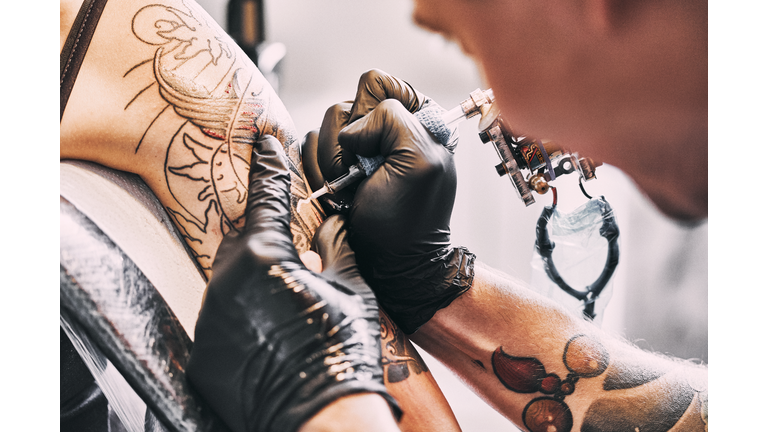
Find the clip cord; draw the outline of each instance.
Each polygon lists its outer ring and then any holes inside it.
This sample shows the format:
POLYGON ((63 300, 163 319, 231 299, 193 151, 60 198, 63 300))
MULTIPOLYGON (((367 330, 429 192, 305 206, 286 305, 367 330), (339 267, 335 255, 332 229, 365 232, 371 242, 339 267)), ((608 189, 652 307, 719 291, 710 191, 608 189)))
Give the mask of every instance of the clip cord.
POLYGON ((582 192, 588 199, 592 199, 592 198, 586 191, 583 185, 581 176, 579 176, 579 186, 582 192))
POLYGON ((619 251, 618 242, 619 230, 611 208, 602 195, 599 199, 603 207, 602 214, 603 223, 599 231, 601 236, 608 240, 608 252, 604 268, 599 277, 582 291, 574 288, 564 281, 557 270, 553 260, 552 255, 555 245, 550 239, 547 227, 556 206, 545 206, 537 223, 536 232, 537 236, 536 249, 544 261, 544 269, 551 280, 567 293, 584 303, 583 315, 591 320, 595 319, 594 304, 597 298, 612 276, 619 261, 619 251))

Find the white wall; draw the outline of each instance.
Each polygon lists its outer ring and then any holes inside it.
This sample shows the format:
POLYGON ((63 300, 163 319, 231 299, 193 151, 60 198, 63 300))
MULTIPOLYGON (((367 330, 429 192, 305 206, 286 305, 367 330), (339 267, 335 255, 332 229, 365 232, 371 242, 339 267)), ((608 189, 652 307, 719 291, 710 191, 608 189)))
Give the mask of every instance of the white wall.
MULTIPOLYGON (((410 19, 411 0, 391 0, 384 2, 368 0, 268 0, 266 4, 268 40, 285 43, 288 53, 283 65, 280 93, 301 134, 319 126, 326 108, 333 104, 353 97, 359 75, 369 68, 379 68, 406 80, 447 108, 454 106, 482 84, 474 65, 453 45, 414 26, 410 19)), ((598 179, 585 185, 592 196, 603 194, 614 208, 621 232, 621 260, 614 278, 614 295, 605 313, 604 328, 622 334, 642 347, 683 357, 707 360, 707 274, 708 222, 693 229, 680 227, 660 215, 621 172, 612 167, 604 166, 597 170, 598 179)), ((452 225, 454 242, 468 247, 483 261, 527 281, 530 277, 535 223, 543 205, 550 204, 551 196, 537 197, 537 203, 527 209, 517 200, 509 180, 497 176, 493 167, 499 162, 492 148, 482 145, 477 137, 477 119, 461 125, 461 142, 456 154, 459 186, 452 225)), ((482 404, 437 363, 426 358, 454 408, 465 431, 516 430, 502 418, 482 404)), ((585 202, 573 177, 557 180, 561 209, 572 209, 585 202)), ((200 4, 226 28, 224 17, 225 0, 199 0, 200 4)))

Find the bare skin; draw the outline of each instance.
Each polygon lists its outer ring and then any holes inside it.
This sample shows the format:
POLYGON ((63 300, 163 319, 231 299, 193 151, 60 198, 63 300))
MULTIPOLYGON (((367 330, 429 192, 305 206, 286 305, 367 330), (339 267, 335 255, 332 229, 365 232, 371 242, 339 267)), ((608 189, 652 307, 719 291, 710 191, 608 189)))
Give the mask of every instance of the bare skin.
MULTIPOLYGON (((298 150, 298 133, 285 107, 256 67, 219 26, 194 1, 168 0, 161 3, 138 0, 108 2, 100 19, 62 117, 60 126, 60 158, 86 160, 139 175, 155 194, 178 228, 207 278, 211 276, 211 264, 223 235, 242 226, 253 142, 264 134, 273 135, 281 141, 291 162, 292 228, 294 244, 309 268, 320 271, 319 256, 308 250, 312 235, 324 218, 320 207, 311 206, 300 214, 296 207, 297 200, 308 196, 298 150)), ((407 339, 394 354, 387 344, 400 331, 394 327, 382 344, 385 356, 412 357, 408 362, 415 371, 389 388, 406 412, 399 426, 404 430, 459 430, 454 416, 428 370, 407 339), (425 407, 424 400, 435 401, 425 407)), ((320 423, 335 415, 343 420, 349 403, 368 408, 350 427, 384 431, 399 430, 388 407, 380 396, 367 394, 345 398, 343 403, 328 405, 320 423), (356 398, 367 401, 378 398, 380 403, 355 403, 356 398), (378 421, 389 416, 390 422, 378 421)), ((60 4, 60 48, 64 45, 83 0, 62 0, 60 4)), ((303 430, 315 430, 319 423, 310 421, 303 430)))

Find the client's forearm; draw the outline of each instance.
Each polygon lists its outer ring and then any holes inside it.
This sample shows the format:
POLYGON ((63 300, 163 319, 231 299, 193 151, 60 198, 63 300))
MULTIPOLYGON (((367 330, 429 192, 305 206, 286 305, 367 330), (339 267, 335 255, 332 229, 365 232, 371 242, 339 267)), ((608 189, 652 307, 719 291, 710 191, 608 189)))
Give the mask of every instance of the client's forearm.
POLYGON ((673 430, 690 431, 705 430, 707 419, 707 370, 703 367, 646 353, 600 331, 597 327, 567 312, 546 298, 542 298, 507 276, 477 264, 473 288, 442 310, 410 338, 454 371, 491 405, 526 431, 549 431, 646 430, 651 425, 657 430, 673 430))
POLYGON ((418 352, 402 330, 396 326, 385 312, 380 312, 382 361, 384 372, 384 382, 388 390, 401 404, 403 408, 403 414, 399 424, 400 428, 403 432, 420 432, 429 431, 452 432, 461 430, 448 402, 438 386, 432 374, 418 352))

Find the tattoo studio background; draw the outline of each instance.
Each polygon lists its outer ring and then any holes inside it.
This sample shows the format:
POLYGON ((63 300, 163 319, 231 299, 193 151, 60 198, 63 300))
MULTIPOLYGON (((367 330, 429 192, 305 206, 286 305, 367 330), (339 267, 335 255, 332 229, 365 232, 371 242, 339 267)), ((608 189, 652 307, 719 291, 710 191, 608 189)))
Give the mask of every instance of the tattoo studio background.
MULTIPOLYGON (((265 1, 267 41, 284 43, 288 53, 283 61, 279 92, 301 135, 320 125, 325 110, 334 103, 353 98, 358 78, 362 72, 375 67, 402 78, 449 110, 466 97, 470 91, 483 86, 474 64, 452 44, 411 24, 411 0, 390 0, 384 7, 373 1, 345 0, 314 2, 293 0, 265 1)), ((613 295, 604 315, 603 328, 623 335, 644 348, 681 357, 707 361, 707 274, 708 222, 693 229, 682 228, 661 216, 621 172, 611 166, 602 166, 597 170, 598 180, 586 184, 591 196, 603 194, 613 207, 621 230, 621 260, 614 277, 613 295)), ((493 167, 499 162, 492 149, 481 144, 477 134, 477 118, 460 126, 461 140, 456 153, 459 184, 452 225, 454 243, 465 245, 484 262, 524 281, 530 281, 535 224, 543 206, 550 203, 551 195, 537 196, 537 203, 527 208, 518 200, 508 180, 497 176, 493 167)), ((484 404, 428 355, 421 353, 451 404, 464 431, 517 430, 511 424, 484 404)), ((574 175, 557 181, 560 209, 573 210, 584 202, 574 175)), ((226 29, 226 0, 199 0, 200 4, 226 29)))

